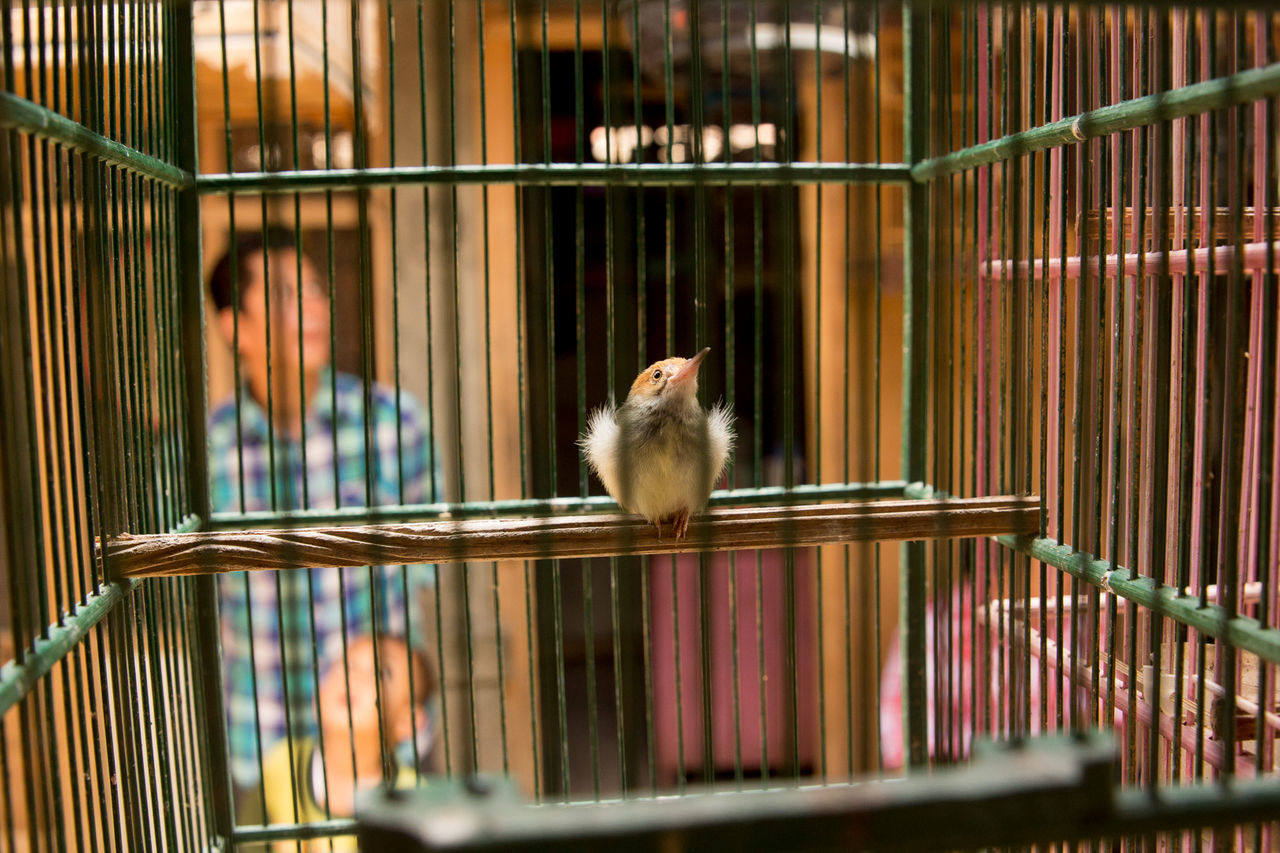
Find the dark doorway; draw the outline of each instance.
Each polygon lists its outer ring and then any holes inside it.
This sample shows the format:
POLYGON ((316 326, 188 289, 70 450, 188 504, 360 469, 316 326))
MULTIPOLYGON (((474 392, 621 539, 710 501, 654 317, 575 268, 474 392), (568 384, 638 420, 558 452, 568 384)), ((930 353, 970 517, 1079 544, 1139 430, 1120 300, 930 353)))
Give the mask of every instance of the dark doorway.
MULTIPOLYGON (((536 496, 604 493, 582 464, 576 441, 585 427, 582 413, 626 392, 640 368, 655 360, 712 346, 712 355, 699 378, 704 402, 725 398, 735 406, 739 438, 732 484, 744 487, 800 481, 799 449, 783 446, 783 389, 801 387, 797 306, 792 305, 792 335, 785 334, 786 300, 793 299, 795 254, 796 192, 791 186, 687 186, 527 187, 520 190, 529 362, 531 481, 536 496)), ((647 787, 654 781, 652 684, 646 684, 645 623, 648 569, 639 559, 544 562, 537 567, 541 748, 547 795, 591 796, 647 787)), ((637 111, 631 54, 610 50, 609 92, 605 92, 603 53, 548 52, 527 51, 520 54, 521 158, 524 162, 599 162, 601 132, 617 127, 604 156, 625 162, 617 141, 652 139, 640 147, 641 162, 688 162, 692 108, 688 103, 666 104, 664 87, 642 77, 637 111)), ((701 110, 705 124, 725 125, 725 98, 709 90, 701 110)), ((731 94, 733 123, 752 120, 750 91, 731 94)), ((765 92, 761 121, 782 128, 781 99, 765 92)), ((682 775, 711 779, 716 771, 690 754, 682 775)), ((791 433, 797 443, 804 434, 802 407, 794 407, 791 433)), ((756 152, 743 150, 732 155, 749 161, 756 152)), ((768 154, 785 156, 778 144, 768 154)))

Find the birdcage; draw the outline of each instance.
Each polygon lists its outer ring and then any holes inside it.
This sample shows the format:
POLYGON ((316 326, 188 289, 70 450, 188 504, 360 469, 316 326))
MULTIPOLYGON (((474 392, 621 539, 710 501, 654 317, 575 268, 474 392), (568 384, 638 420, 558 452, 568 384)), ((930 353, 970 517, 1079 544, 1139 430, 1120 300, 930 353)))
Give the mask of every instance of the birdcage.
POLYGON ((0 104, 0 461, 4 466, 0 678, 0 851, 400 849, 956 849, 1082 845, 1104 849, 1279 849, 1276 395, 1280 15, 1263 6, 636 0, 4 0, 0 104), (682 536, 620 507, 590 470, 579 443, 594 409, 624 401, 657 361, 710 349, 697 369, 699 406, 726 405, 737 437, 719 481, 682 536))

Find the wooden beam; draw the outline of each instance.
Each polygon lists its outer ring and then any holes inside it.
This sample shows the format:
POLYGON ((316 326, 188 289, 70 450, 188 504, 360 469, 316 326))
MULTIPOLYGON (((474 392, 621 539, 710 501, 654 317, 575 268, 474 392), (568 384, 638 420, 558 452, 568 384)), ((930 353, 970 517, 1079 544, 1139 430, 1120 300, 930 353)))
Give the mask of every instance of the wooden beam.
POLYGON ((525 519, 488 519, 335 527, 119 536, 107 545, 108 570, 117 578, 221 573, 235 571, 547 558, 576 558, 620 555, 755 549, 861 541, 913 540, 1035 533, 1039 517, 1039 497, 1004 497, 942 500, 915 500, 713 510, 690 523, 686 539, 659 538, 653 525, 631 515, 587 515, 525 519))

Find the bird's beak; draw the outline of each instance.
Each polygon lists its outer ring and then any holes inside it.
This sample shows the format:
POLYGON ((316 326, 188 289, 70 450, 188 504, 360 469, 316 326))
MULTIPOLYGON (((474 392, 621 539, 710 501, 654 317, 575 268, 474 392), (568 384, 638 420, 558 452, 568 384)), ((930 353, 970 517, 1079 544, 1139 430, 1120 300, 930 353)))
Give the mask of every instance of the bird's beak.
POLYGON ((700 364, 711 348, 707 347, 696 355, 685 362, 680 368, 668 381, 669 386, 679 387, 692 380, 696 382, 698 372, 700 364))

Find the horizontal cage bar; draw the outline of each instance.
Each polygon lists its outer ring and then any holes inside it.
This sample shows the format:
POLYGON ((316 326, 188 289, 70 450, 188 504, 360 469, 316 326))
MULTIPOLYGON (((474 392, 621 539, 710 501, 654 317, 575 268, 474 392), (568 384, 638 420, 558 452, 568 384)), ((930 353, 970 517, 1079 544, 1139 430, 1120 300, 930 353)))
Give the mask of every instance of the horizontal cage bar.
POLYGON ((10 128, 52 141, 139 175, 151 178, 178 189, 188 189, 196 183, 191 173, 94 132, 59 114, 8 92, 0 92, 0 128, 10 128))
MULTIPOLYGON (((617 512, 617 503, 607 496, 581 497, 564 496, 544 499, 523 499, 348 508, 244 513, 214 513, 209 530, 233 530, 279 526, 437 520, 441 518, 486 517, 518 517, 554 513, 617 512)), ((903 498, 906 483, 890 480, 873 483, 850 483, 768 487, 720 490, 713 492, 709 502, 710 507, 774 504, 791 505, 823 500, 903 498)))
POLYGON ((1086 140, 1219 108, 1233 106, 1273 96, 1280 92, 1280 62, 1215 79, 1193 84, 1156 95, 1149 95, 1103 107, 926 160, 911 167, 910 172, 912 180, 926 181, 1026 154, 1086 140))
POLYGON ((749 163, 678 165, 659 164, 619 165, 576 163, 497 165, 415 166, 360 169, 230 173, 200 175, 195 182, 201 194, 314 192, 327 190, 436 185, 611 186, 642 186, 739 185, 762 186, 814 183, 854 184, 861 183, 909 184, 911 175, 907 164, 825 163, 749 163))

